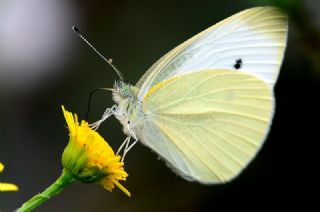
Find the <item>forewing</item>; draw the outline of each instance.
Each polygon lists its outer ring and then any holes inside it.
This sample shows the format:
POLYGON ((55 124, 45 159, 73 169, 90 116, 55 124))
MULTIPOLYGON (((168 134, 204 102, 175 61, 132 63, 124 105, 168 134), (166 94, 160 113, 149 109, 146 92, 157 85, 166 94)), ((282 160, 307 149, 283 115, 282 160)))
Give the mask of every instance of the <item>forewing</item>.
POLYGON ((227 70, 204 70, 204 71, 185 74, 163 81, 152 88, 144 98, 142 103, 145 121, 141 136, 142 142, 159 154, 186 179, 198 181, 202 183, 217 183, 229 181, 239 174, 254 157, 264 141, 270 125, 273 113, 273 98, 271 89, 260 79, 244 72, 231 72, 227 70))
POLYGON ((200 71, 207 69, 216 69, 220 68, 227 69, 236 69, 239 71, 247 72, 255 75, 262 79, 272 88, 276 82, 286 46, 287 32, 287 15, 282 11, 274 7, 256 7, 258 8, 247 9, 228 18, 207 29, 178 46, 157 61, 145 74, 137 83, 137 87, 141 88, 139 95, 140 100, 147 93, 149 89, 158 83, 175 75, 183 73, 200 71))

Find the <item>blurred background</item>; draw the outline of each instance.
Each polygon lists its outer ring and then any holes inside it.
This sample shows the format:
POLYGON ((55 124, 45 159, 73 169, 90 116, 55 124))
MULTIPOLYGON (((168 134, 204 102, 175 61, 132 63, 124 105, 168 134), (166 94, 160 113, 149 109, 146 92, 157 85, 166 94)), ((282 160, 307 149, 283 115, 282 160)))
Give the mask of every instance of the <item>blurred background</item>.
MULTIPOLYGON (((32 0, 23 1, 15 0, 0 0, 0 160, 6 167, 0 178, 0 182, 10 182, 18 184, 21 190, 16 193, 0 193, 0 211, 12 211, 32 196, 42 191, 59 176, 62 168, 60 159, 62 152, 68 141, 67 131, 60 105, 65 105, 68 110, 78 113, 80 117, 84 118, 90 91, 95 88, 112 86, 117 77, 111 68, 80 41, 71 29, 71 25, 77 25, 85 36, 107 57, 111 57, 126 79, 135 84, 147 69, 165 53, 192 36, 217 22, 245 9, 255 6, 275 4, 288 10, 290 17, 288 45, 279 79, 275 89, 276 101, 276 111, 271 131, 263 148, 258 156, 242 174, 231 183, 224 185, 207 186, 189 182, 178 177, 153 153, 146 147, 139 144, 126 156, 126 169, 130 176, 124 186, 131 191, 133 197, 129 198, 116 188, 111 194, 98 185, 86 185, 77 183, 69 187, 60 195, 41 206, 35 211, 91 211, 95 212, 106 211, 223 211, 230 209, 259 211, 263 209, 277 209, 281 206, 287 207, 302 204, 301 197, 307 195, 306 188, 312 188, 312 182, 316 177, 316 145, 319 141, 320 95, 320 2, 309 0, 263 0, 259 1, 241 0, 164 1, 152 0, 121 1, 117 0, 94 1, 32 0)), ((110 143, 115 150, 125 138, 120 124, 113 116, 103 124, 99 131, 110 143)), ((105 108, 113 105, 110 93, 97 92, 93 100, 90 121, 98 120, 105 108)), ((305 208, 311 204, 304 204, 305 208)))

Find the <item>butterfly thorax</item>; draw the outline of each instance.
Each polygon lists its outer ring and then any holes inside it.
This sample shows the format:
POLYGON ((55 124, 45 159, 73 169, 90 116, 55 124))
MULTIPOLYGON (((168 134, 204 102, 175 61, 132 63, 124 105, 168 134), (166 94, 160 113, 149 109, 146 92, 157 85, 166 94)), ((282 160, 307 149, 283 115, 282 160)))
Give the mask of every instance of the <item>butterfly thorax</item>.
POLYGON ((114 101, 117 105, 117 111, 114 113, 116 117, 120 122, 123 126, 123 130, 125 134, 135 137, 134 129, 138 123, 138 119, 141 115, 141 101, 139 101, 138 96, 138 88, 128 83, 125 83, 121 81, 116 81, 114 85, 113 93, 113 99, 114 101), (128 128, 130 128, 131 132, 129 132, 128 128))

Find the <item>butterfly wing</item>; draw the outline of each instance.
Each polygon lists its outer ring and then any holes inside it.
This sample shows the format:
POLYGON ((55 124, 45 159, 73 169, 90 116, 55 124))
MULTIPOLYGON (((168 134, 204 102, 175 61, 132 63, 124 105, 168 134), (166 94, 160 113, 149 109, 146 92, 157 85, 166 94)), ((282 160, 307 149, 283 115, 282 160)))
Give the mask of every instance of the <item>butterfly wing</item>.
POLYGON ((282 61, 286 45, 287 33, 287 15, 279 9, 272 7, 255 7, 257 8, 248 9, 238 13, 226 19, 207 29, 178 46, 158 60, 144 75, 139 81, 136 86, 140 88, 139 99, 142 99, 149 89, 158 83, 175 75, 183 73, 201 71, 207 69, 237 69, 237 71, 250 73, 262 78, 272 89, 277 78, 282 61))
POLYGON ((180 175, 189 180, 194 180, 204 183, 219 183, 231 180, 241 172, 254 157, 264 141, 270 125, 273 114, 273 98, 271 89, 264 81, 250 74, 243 72, 232 72, 228 70, 204 70, 200 72, 193 72, 177 76, 163 81, 150 89, 143 99, 142 108, 144 115, 144 123, 139 136, 142 142, 155 151, 171 165, 180 175))

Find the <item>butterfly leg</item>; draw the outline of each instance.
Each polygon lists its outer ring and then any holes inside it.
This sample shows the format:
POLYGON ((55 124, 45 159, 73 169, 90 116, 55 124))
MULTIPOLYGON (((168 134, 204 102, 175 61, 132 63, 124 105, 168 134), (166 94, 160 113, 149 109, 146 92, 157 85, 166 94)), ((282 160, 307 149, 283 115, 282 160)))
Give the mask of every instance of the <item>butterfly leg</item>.
POLYGON ((130 136, 129 139, 127 143, 126 144, 123 154, 121 161, 123 162, 126 155, 129 151, 138 141, 138 139, 134 139, 134 141, 131 145, 130 142, 130 136))
POLYGON ((127 127, 129 134, 129 135, 121 145, 118 150, 117 152, 117 156, 123 148, 124 146, 124 149, 121 161, 124 161, 124 159, 126 155, 129 151, 138 141, 137 137, 136 136, 130 129, 130 125, 128 123, 127 127), (131 138, 135 139, 134 140, 133 143, 130 144, 131 138))
POLYGON ((130 143, 130 146, 127 146, 129 147, 124 150, 125 152, 125 153, 129 152, 132 147, 139 141, 138 139, 134 139, 134 141, 131 145, 130 143))
POLYGON ((125 145, 126 147, 127 145, 127 143, 130 142, 130 136, 126 137, 126 138, 122 143, 118 149, 116 153, 116 155, 120 155, 119 154, 125 145))
POLYGON ((97 130, 102 123, 117 111, 118 109, 117 105, 113 105, 111 108, 107 108, 103 114, 101 119, 91 124, 90 123, 90 127, 94 130, 97 130))

